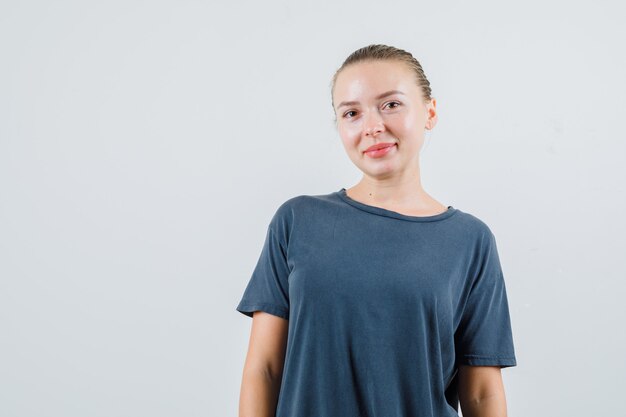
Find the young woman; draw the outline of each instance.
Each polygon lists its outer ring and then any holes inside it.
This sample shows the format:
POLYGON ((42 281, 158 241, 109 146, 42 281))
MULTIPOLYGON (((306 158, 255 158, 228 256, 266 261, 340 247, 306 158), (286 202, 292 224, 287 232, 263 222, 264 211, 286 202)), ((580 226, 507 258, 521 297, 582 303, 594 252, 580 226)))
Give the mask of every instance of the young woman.
POLYGON ((505 284, 493 233, 483 221, 470 214, 436 200, 421 186, 419 158, 425 131, 433 129, 437 122, 436 103, 420 63, 408 52, 386 45, 369 45, 350 54, 333 78, 331 93, 337 129, 350 159, 364 174, 356 185, 323 195, 298 195, 281 204, 271 219, 259 260, 236 310, 254 319, 242 380, 239 409, 240 417, 435 417, 458 416, 459 401, 464 417, 506 416, 506 403, 500 368, 516 366, 516 361, 505 284))

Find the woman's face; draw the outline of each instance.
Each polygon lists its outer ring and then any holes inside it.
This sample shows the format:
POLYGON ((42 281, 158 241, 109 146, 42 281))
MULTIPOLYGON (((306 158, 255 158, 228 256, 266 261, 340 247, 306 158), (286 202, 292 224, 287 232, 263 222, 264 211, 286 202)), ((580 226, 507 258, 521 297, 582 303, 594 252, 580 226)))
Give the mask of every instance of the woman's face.
POLYGON ((337 76, 333 93, 333 99, 338 131, 348 155, 355 165, 368 176, 380 179, 398 176, 403 173, 413 175, 412 170, 419 169, 419 152, 423 143, 425 129, 432 129, 436 123, 435 100, 424 102, 422 93, 414 75, 405 63, 395 61, 374 61, 354 64, 347 67, 337 76), (388 148, 375 152, 366 152, 372 145, 391 144, 388 148))

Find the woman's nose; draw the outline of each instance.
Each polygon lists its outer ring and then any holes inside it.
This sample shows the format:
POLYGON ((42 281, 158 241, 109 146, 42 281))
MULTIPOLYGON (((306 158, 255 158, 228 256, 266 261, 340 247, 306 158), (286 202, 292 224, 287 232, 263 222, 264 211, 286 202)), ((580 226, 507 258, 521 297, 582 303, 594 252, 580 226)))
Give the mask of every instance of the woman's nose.
POLYGON ((376 112, 369 112, 365 117, 363 128, 366 135, 373 136, 385 130, 384 124, 382 119, 380 115, 376 112))

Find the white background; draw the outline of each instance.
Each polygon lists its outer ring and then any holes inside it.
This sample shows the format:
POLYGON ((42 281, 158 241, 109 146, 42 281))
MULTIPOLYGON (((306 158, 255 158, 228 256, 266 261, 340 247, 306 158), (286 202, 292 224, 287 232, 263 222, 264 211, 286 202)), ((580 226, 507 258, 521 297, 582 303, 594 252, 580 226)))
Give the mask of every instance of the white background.
POLYGON ((620 2, 370 2, 280 2, 122 1, 2 1, 0 13, 0 415, 8 417, 235 416, 251 320, 234 310, 258 258, 269 219, 282 201, 300 194, 325 194, 355 185, 361 174, 348 158, 333 126, 329 84, 333 74, 350 52, 374 42, 409 50, 422 63, 437 101, 439 121, 422 152, 422 184, 437 200, 482 218, 496 235, 507 286, 518 367, 503 369, 509 416, 619 416, 626 372, 624 319, 625 184, 624 168, 626 99, 623 6, 620 2))

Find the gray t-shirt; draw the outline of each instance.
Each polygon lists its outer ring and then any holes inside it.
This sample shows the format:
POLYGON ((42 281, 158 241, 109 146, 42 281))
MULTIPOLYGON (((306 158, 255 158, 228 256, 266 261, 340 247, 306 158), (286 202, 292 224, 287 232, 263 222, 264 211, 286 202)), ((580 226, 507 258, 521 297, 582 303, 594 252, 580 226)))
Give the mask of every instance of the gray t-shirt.
POLYGON ((353 200, 342 189, 326 195, 302 195, 291 198, 280 205, 270 222, 259 259, 236 310, 250 317, 254 311, 260 310, 289 320, 285 361, 276 412, 277 417, 434 417, 458 416, 457 368, 460 364, 510 367, 516 364, 506 289, 493 233, 483 221, 450 205, 444 213, 422 217, 406 215, 353 200))

